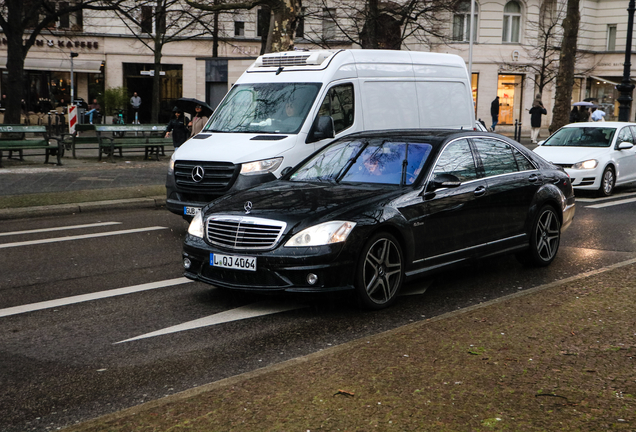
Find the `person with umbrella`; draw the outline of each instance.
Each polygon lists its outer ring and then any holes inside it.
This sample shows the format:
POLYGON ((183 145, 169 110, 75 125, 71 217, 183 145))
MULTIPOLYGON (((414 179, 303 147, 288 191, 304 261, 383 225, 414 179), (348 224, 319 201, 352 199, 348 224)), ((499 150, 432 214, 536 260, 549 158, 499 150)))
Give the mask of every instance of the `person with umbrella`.
POLYGON ((186 141, 189 137, 189 131, 184 121, 183 112, 181 109, 175 106, 173 109, 174 116, 167 125, 166 130, 165 138, 168 138, 172 133, 173 144, 176 149, 186 141))
POLYGON ((200 133, 203 128, 208 121, 208 117, 204 115, 202 111, 203 107, 199 104, 195 106, 195 115, 190 122, 188 126, 191 128, 191 138, 199 133, 200 133))

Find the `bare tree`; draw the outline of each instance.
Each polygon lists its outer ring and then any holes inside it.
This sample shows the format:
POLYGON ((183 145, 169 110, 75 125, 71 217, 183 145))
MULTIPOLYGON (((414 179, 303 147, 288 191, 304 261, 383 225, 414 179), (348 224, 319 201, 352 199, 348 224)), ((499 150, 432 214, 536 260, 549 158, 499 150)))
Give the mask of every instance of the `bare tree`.
POLYGON ((323 23, 322 27, 314 26, 307 31, 304 37, 309 41, 317 45, 328 48, 344 42, 360 45, 364 49, 399 49, 408 37, 429 45, 447 40, 448 15, 457 10, 457 0, 403 0, 391 1, 369 0, 362 2, 355 0, 346 0, 338 4, 338 9, 332 8, 326 0, 321 0, 308 7, 303 15, 305 19, 323 23))
POLYGON ((240 2, 232 2, 217 4, 211 4, 203 3, 202 0, 185 0, 189 5, 203 10, 212 12, 217 11, 224 11, 247 10, 260 6, 268 7, 271 12, 271 16, 266 45, 265 52, 276 52, 293 50, 294 46, 294 38, 301 8, 301 0, 251 0, 240 2))
POLYGON ((580 21, 579 0, 568 0, 567 7, 567 12, 562 24, 563 28, 563 37, 561 48, 558 73, 556 79, 556 91, 552 122, 549 127, 550 134, 569 122, 569 116, 574 77, 577 49, 578 33, 580 21))
POLYGON ((153 85, 151 105, 151 122, 157 123, 159 116, 161 89, 161 62, 163 49, 166 44, 177 41, 192 39, 213 33, 214 14, 191 6, 178 0, 139 0, 120 4, 117 13, 128 28, 145 47, 154 54, 153 69, 153 85))
POLYGON ((20 124, 21 106, 21 101, 24 96, 25 81, 24 72, 24 65, 27 54, 36 41, 38 36, 63 16, 87 9, 96 10, 108 10, 113 9, 119 0, 108 1, 100 0, 86 0, 75 3, 67 2, 57 2, 50 0, 0 0, 0 26, 7 40, 7 59, 8 85, 6 89, 7 99, 7 104, 4 121, 5 124, 20 124))

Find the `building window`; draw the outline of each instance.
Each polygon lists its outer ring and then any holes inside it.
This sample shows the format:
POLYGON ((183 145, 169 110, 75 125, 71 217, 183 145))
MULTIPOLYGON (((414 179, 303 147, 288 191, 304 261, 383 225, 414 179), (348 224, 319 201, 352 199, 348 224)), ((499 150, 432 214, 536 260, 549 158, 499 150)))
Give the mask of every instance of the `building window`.
POLYGON ((504 6, 503 27, 503 31, 502 36, 503 42, 518 43, 520 40, 521 12, 521 7, 519 3, 515 1, 510 1, 504 6))
POLYGON ((323 11, 322 29, 323 35, 323 40, 331 40, 335 39, 336 33, 336 24, 335 20, 336 16, 336 8, 324 8, 323 11))
MULTIPOLYGON (((470 37, 470 33, 471 25, 470 18, 471 1, 463 1, 457 4, 457 10, 454 15, 453 24, 453 41, 469 41, 470 37)), ((473 34, 473 41, 475 41, 477 37, 478 19, 477 21, 478 13, 478 5, 475 3, 474 13, 472 22, 473 34)))
POLYGON ((152 33, 152 28, 153 6, 141 6, 141 18, 140 23, 141 31, 147 33, 152 33))
POLYGON ((242 21, 235 21, 234 24, 234 36, 237 37, 241 37, 245 36, 245 23, 242 21))
POLYGON ((295 36, 297 38, 303 38, 304 36, 304 17, 306 9, 307 8, 303 7, 301 9, 301 13, 298 19, 295 36))
POLYGON ((616 49, 616 38, 617 26, 616 24, 612 24, 607 26, 607 50, 610 51, 615 51, 616 49))
POLYGON ((257 11, 257 37, 267 37, 269 29, 270 17, 271 13, 269 9, 262 8, 257 11))

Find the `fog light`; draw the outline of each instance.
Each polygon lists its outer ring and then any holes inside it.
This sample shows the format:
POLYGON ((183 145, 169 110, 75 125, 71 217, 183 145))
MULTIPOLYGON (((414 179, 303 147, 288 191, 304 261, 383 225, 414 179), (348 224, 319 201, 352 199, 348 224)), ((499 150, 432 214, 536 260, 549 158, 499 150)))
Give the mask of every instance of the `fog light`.
POLYGON ((318 280, 318 276, 312 273, 311 273, 307 275, 307 281, 310 285, 314 285, 318 280))
POLYGON ((190 259, 188 258, 184 258, 183 263, 185 269, 189 269, 191 267, 192 263, 190 259))

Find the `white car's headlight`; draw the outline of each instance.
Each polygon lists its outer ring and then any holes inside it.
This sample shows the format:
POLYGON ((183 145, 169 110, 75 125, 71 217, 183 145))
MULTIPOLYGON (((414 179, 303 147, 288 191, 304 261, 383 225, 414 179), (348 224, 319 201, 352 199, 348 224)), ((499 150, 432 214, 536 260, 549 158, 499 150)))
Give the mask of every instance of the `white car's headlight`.
POLYGON ((318 246, 342 242, 344 242, 356 224, 355 222, 339 221, 331 221, 310 227, 293 236, 285 245, 285 247, 295 247, 318 246))
POLYGON ((168 173, 170 175, 174 173, 174 168, 176 160, 176 152, 174 152, 171 157, 169 162, 168 173))
POLYGON ((189 234, 196 237, 203 238, 204 234, 203 220, 202 213, 198 212, 191 222, 188 229, 189 234))
POLYGON ((279 157, 277 158, 269 159, 251 162, 242 164, 240 174, 247 175, 256 175, 269 173, 274 171, 282 164, 283 158, 279 157))
POLYGON ((593 159, 592 160, 588 160, 576 163, 572 165, 572 169, 593 169, 597 167, 598 165, 598 161, 593 159))

